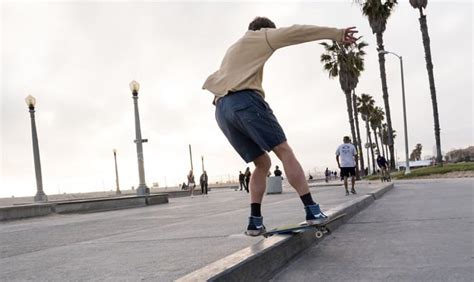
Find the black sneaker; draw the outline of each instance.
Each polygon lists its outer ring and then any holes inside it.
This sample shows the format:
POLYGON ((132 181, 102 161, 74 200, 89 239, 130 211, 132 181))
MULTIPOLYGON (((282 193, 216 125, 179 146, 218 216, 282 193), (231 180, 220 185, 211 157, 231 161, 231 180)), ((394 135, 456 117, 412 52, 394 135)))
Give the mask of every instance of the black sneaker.
POLYGON ((349 196, 349 192, 350 191, 346 190, 346 196, 349 196))
POLYGON ((245 234, 249 236, 258 236, 266 232, 266 229, 264 225, 263 224, 263 217, 259 217, 251 216, 249 218, 249 222, 246 233, 245 234))
POLYGON ((322 224, 328 220, 328 217, 321 211, 319 206, 318 204, 314 204, 314 205, 305 206, 306 216, 306 222, 310 225, 318 224, 322 224))
POLYGON ((353 190, 352 188, 351 193, 353 194, 357 194, 354 188, 353 190))

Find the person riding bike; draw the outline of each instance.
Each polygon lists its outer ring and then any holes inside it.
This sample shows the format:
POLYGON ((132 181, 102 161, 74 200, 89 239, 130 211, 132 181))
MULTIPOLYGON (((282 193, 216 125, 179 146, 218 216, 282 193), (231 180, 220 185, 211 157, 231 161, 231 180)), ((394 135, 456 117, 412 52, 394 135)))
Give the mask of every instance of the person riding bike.
POLYGON ((388 170, 388 163, 386 159, 382 156, 379 154, 377 157, 377 163, 381 171, 382 177, 384 178, 389 177, 388 170))

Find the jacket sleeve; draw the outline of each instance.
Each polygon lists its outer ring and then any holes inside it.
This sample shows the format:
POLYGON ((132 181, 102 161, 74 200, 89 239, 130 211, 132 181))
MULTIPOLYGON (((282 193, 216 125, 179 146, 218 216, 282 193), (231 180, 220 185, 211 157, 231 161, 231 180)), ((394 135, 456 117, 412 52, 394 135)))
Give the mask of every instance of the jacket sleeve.
POLYGON ((311 25, 291 25, 293 26, 274 29, 266 29, 266 36, 267 42, 272 50, 276 50, 283 47, 299 44, 307 42, 325 39, 337 41, 342 41, 344 34, 344 29, 333 28, 329 27, 323 27, 311 25))

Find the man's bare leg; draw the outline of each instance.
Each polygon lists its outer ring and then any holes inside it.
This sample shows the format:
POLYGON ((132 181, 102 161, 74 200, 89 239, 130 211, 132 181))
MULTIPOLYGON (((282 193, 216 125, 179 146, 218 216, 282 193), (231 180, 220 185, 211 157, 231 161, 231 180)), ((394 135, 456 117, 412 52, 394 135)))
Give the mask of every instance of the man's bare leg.
POLYGON ((282 162, 285 172, 287 178, 292 187, 294 187, 298 194, 301 196, 309 193, 309 188, 305 177, 304 172, 299 162, 287 142, 284 142, 279 145, 273 148, 273 151, 282 162))
POLYGON ((356 180, 355 176, 352 176, 351 180, 352 188, 351 192, 355 192, 355 180, 356 180))
POLYGON ((346 176, 344 176, 344 186, 347 194, 349 192, 348 187, 348 177, 346 176))
POLYGON ((262 203, 262 202, 266 187, 266 177, 269 170, 271 166, 271 161, 269 155, 265 153, 255 159, 254 162, 255 168, 250 178, 249 188, 250 192, 250 202, 253 203, 262 203))

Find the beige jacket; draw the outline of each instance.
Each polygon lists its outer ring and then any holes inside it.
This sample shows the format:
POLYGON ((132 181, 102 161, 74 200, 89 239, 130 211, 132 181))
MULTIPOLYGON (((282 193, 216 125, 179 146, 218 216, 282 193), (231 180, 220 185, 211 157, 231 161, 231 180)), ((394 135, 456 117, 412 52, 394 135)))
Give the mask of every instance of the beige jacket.
POLYGON ((308 25, 293 25, 293 26, 275 29, 273 28, 266 28, 255 31, 248 30, 244 36, 231 46, 227 51, 221 64, 220 69, 208 77, 203 86, 203 89, 207 89, 215 95, 216 100, 228 94, 228 93, 246 89, 251 89, 256 91, 265 97, 264 91, 262 87, 263 68, 265 63, 276 50, 283 47, 323 39, 328 39, 336 41, 343 41, 344 29, 331 28, 308 25))

